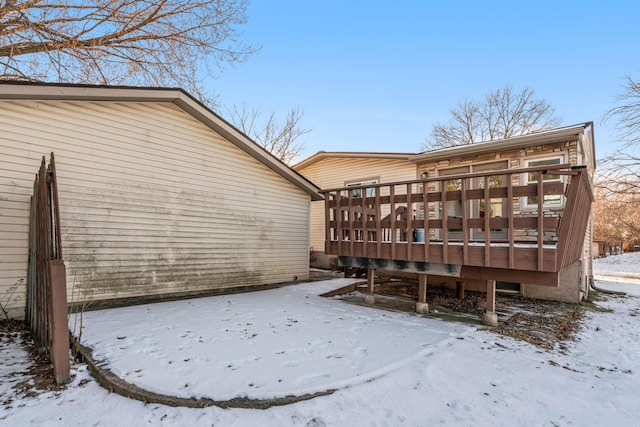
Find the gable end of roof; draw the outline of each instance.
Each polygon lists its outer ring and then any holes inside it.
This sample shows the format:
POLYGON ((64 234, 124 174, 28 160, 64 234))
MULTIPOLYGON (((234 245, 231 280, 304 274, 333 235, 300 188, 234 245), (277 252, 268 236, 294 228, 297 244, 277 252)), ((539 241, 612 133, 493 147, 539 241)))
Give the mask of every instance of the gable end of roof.
POLYGON ((189 114, 270 169, 309 195, 312 200, 323 200, 318 187, 293 169, 285 164, 202 103, 182 89, 176 88, 162 88, 119 86, 105 86, 47 83, 19 82, 0 82, 0 100, 29 100, 94 101, 145 102, 170 102, 189 114))

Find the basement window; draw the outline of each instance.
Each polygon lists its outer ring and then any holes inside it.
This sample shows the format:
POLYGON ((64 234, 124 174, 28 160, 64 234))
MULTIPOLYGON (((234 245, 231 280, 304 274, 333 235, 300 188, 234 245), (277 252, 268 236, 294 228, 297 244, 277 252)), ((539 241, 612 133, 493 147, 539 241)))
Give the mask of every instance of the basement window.
POLYGON ((520 283, 496 281, 496 292, 506 293, 513 294, 520 294, 521 292, 521 285, 520 283))

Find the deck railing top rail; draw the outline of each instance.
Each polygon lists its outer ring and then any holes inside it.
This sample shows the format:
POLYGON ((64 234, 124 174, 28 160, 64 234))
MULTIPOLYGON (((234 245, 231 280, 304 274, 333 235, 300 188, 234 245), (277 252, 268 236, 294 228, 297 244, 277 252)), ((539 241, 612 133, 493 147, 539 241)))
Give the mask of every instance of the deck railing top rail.
POLYGON ((458 179, 475 178, 490 176, 507 175, 522 174, 534 172, 542 172, 543 174, 553 174, 573 176, 579 173, 578 171, 585 168, 584 166, 572 166, 569 164, 559 164, 561 165, 541 166, 526 168, 493 170, 480 172, 459 174, 424 178, 412 180, 399 181, 388 183, 367 184, 363 185, 356 185, 345 187, 339 187, 319 190, 320 193, 325 194, 343 190, 348 190, 368 188, 373 188, 404 185, 409 184, 419 184, 433 182, 439 182, 458 179))

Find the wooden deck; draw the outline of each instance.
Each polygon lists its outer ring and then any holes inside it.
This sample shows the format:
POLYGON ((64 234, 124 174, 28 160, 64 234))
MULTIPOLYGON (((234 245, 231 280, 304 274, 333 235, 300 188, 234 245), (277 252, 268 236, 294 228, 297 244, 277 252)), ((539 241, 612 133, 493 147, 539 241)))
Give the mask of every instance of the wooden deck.
POLYGON ((325 198, 325 253, 338 256, 342 266, 376 269, 398 270, 488 280, 499 280, 557 286, 559 272, 580 259, 593 196, 586 167, 556 166, 503 170, 372 185, 323 190, 325 198))

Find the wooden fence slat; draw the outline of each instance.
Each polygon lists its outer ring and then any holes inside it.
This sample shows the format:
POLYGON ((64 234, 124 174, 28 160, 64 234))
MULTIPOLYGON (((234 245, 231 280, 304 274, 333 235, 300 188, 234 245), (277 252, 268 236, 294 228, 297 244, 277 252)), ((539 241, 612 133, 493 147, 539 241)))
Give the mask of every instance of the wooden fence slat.
POLYGON ((66 274, 62 253, 62 247, 56 171, 53 152, 48 168, 44 156, 34 182, 34 191, 31 202, 29 233, 29 263, 28 270, 26 319, 35 338, 48 355, 54 367, 54 376, 57 383, 62 384, 70 381, 69 336, 67 317, 66 274))
POLYGON ((66 276, 64 261, 58 259, 48 261, 50 284, 49 288, 50 292, 49 305, 51 332, 51 345, 50 355, 54 370, 54 376, 57 384, 62 384, 70 381, 69 340, 69 335, 67 319, 66 276))

